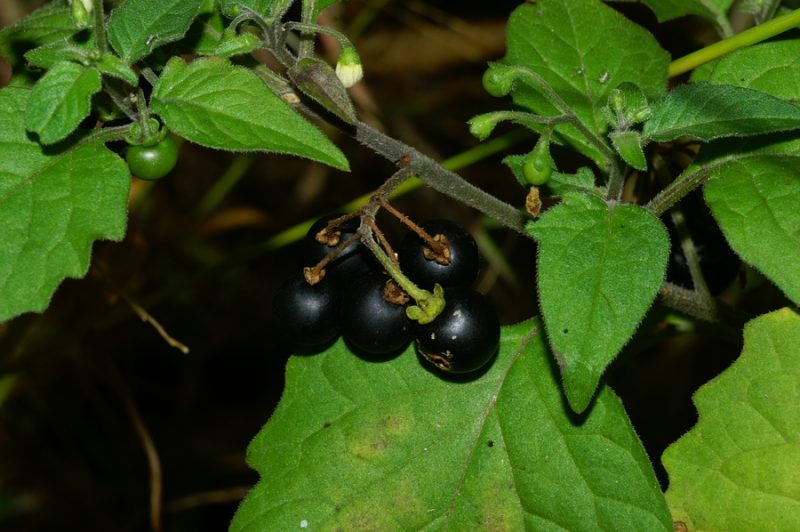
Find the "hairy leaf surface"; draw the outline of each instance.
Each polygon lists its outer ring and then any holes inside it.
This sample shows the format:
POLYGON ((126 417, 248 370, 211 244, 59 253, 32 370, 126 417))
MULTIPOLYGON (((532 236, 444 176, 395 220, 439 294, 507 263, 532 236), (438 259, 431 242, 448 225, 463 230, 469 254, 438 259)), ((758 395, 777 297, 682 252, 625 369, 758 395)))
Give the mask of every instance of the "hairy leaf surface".
POLYGON ((96 68, 83 66, 76 63, 64 61, 54 65, 35 85, 30 95, 25 113, 25 122, 28 129, 39 134, 39 140, 44 144, 51 144, 64 139, 77 128, 81 121, 88 116, 91 110, 91 97, 101 89, 101 76, 96 68))
POLYGON ((800 157, 790 157, 783 154, 754 156, 740 161, 733 160, 723 165, 713 173, 704 190, 705 198, 731 247, 748 263, 761 271, 781 288, 796 304, 800 304, 800 212, 800 157))
POLYGON ((46 153, 41 146, 29 140, 23 120, 30 89, 7 88, 0 90, 0 106, 4 111, 0 116, 0 322, 24 312, 44 310, 57 286, 66 277, 84 276, 88 268, 92 243, 96 239, 122 239, 125 229, 130 175, 124 162, 100 143, 87 143, 46 153))
POLYGON ((592 411, 576 417, 564 403, 546 346, 533 321, 503 328, 500 352, 489 372, 469 382, 448 382, 422 368, 412 349, 386 363, 367 363, 350 353, 341 340, 323 354, 289 360, 284 396, 274 415, 248 448, 248 461, 261 475, 261 480, 241 505, 231 526, 231 531, 314 530, 672 530, 670 518, 650 465, 617 397, 607 388, 603 388, 592 411))
POLYGON ((788 308, 756 318, 745 327, 743 352, 730 368, 698 390, 693 397, 700 416, 697 425, 665 451, 662 459, 670 478, 670 485, 666 495, 674 518, 684 522, 690 530, 724 530, 733 532, 759 530, 800 530, 800 370, 800 317, 788 308))
POLYGON ((148 55, 156 48, 166 43, 178 40, 186 34, 201 4, 198 0, 126 0, 122 5, 112 11, 108 26, 109 41, 121 58, 129 63, 133 63, 148 55))
POLYGON ((171 130, 193 142, 208 147, 236 151, 258 151, 294 154, 325 163, 340 169, 348 169, 348 162, 342 153, 315 127, 304 119, 274 93, 250 69, 234 66, 226 60, 217 58, 203 58, 188 64, 178 58, 172 58, 166 66, 153 91, 152 109, 162 117, 171 130))
MULTIPOLYGON (((517 8, 510 17, 507 30, 508 48, 504 63, 526 67, 543 77, 546 81, 592 133, 602 138, 607 128, 601 109, 606 104, 610 91, 624 82, 632 82, 639 86, 651 101, 658 100, 665 91, 668 55, 658 44, 651 34, 598 0, 550 0, 533 4, 525 4, 517 8)), ((548 97, 524 82, 517 82, 512 93, 514 102, 538 114, 555 115, 561 113, 548 97)), ((555 129, 573 146, 602 165, 604 157, 597 147, 589 141, 572 125, 560 125, 555 129)))
POLYGON ((15 54, 14 44, 21 44, 26 49, 51 43, 62 40, 76 33, 78 29, 73 20, 66 1, 58 0, 45 5, 8 27, 4 28, 0 32, 0 54, 9 60, 13 68, 17 65, 19 57, 15 54))
POLYGON ((653 301, 663 280, 670 246, 667 231, 659 220, 643 208, 633 205, 609 205, 598 197, 587 194, 567 193, 561 204, 549 210, 537 221, 529 224, 528 231, 540 242, 537 265, 540 306, 548 334, 548 339, 563 378, 566 395, 573 409, 580 413, 588 406, 604 371, 633 333, 653 301))
POLYGON ((703 82, 682 85, 672 91, 662 100, 653 105, 651 118, 644 124, 643 137, 656 141, 669 141, 681 136, 687 136, 706 141, 724 137, 735 137, 759 135, 800 128, 800 107, 791 103, 761 91, 730 85, 719 85, 703 82))
POLYGON ((709 78, 710 83, 735 85, 761 91, 782 99, 800 103, 800 39, 785 40, 763 43, 742 49, 722 58, 714 67, 709 78))

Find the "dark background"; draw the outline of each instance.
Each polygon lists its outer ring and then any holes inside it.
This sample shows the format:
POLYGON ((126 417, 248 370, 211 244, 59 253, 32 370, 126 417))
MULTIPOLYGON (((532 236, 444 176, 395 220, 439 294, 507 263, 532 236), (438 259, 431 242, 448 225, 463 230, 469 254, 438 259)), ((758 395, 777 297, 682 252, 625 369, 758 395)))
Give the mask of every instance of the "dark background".
MULTIPOLYGON (((98 242, 94 247, 93 265, 86 279, 64 281, 44 315, 24 315, 0 327, 0 529, 24 531, 57 530, 105 531, 147 530, 151 488, 145 448, 158 455, 163 479, 163 530, 183 531, 225 530, 242 496, 258 477, 244 462, 245 447, 272 413, 281 393, 288 348, 276 335, 271 306, 272 294, 283 279, 302 265, 296 243, 268 252, 262 249, 267 238, 304 220, 315 218, 378 186, 391 173, 391 165, 349 139, 335 139, 352 163, 349 174, 287 156, 259 156, 227 195, 206 215, 197 206, 236 157, 183 143, 179 164, 172 174, 156 184, 133 182, 127 236, 122 243, 98 242), (151 325, 140 320, 127 298, 144 308, 174 337, 191 347, 189 355, 167 345, 151 325)), ((368 77, 352 93, 362 118, 440 160, 478 144, 464 125, 472 115, 508 106, 508 100, 488 97, 479 82, 487 61, 504 55, 504 22, 518 1, 415 2, 352 0, 325 12, 325 23, 344 28, 363 27, 356 42, 368 77)), ((655 309, 609 375, 655 461, 664 447, 695 423, 691 392, 727 365, 739 351, 739 339, 710 330, 680 335, 661 309, 655 309)), ((450 217, 474 231, 485 230, 508 255, 517 286, 502 278, 495 281, 492 266, 486 266, 482 285, 497 307, 503 324, 513 323, 535 314, 534 243, 486 225, 477 213, 430 190, 420 189, 394 203, 413 218, 450 217)), ((714 30, 700 19, 688 18, 659 25, 646 9, 626 3, 617 7, 653 32, 675 58, 710 41, 714 30)), ((496 155, 460 172, 466 178, 507 201, 521 206, 526 195, 496 155)), ((775 290, 767 285, 746 292, 738 280, 725 297, 754 313, 779 304, 775 290)), ((35 3, 1 0, 2 24, 33 8, 35 3)), ((557 154, 562 168, 586 164, 566 152, 557 154)), ((391 239, 400 234, 396 223, 381 219, 391 239)), ((531 149, 533 140, 511 151, 518 153, 531 149)))

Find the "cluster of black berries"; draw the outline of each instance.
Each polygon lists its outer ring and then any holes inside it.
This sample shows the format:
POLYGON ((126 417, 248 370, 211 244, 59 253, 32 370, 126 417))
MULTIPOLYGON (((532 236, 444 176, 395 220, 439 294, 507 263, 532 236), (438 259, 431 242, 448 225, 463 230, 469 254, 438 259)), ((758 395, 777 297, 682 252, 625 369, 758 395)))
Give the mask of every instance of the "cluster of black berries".
POLYGON ((357 233, 360 222, 358 218, 341 220, 341 215, 331 215, 317 221, 308 232, 304 241, 306 263, 314 265, 286 282, 275 296, 275 308, 283 333, 298 346, 312 349, 324 346, 341 334, 353 351, 369 359, 386 359, 404 350, 413 339, 421 356, 441 370, 456 373, 470 373, 486 365, 496 352, 501 328, 496 313, 486 297, 471 289, 479 271, 479 253, 474 240, 464 229, 447 220, 433 220, 420 225, 428 240, 411 231, 403 240, 398 250, 399 265, 403 273, 420 288, 431 291, 437 283, 444 289, 445 308, 432 322, 420 324, 406 317, 406 306, 415 303, 378 265, 358 239, 357 233), (331 253, 338 248, 339 252, 331 260, 331 253), (327 258, 329 262, 317 268, 327 258))

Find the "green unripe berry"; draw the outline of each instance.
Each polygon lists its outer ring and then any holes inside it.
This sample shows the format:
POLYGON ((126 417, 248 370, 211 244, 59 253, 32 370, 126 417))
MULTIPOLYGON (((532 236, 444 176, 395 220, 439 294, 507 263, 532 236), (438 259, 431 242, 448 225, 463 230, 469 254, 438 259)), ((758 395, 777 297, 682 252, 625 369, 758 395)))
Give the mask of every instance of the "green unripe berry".
POLYGON ((543 137, 538 142, 523 164, 523 174, 526 180, 530 185, 539 186, 545 184, 549 179, 553 172, 553 162, 549 152, 549 140, 543 137))
POLYGON ((170 172, 176 165, 178 158, 178 147, 174 140, 168 136, 156 144, 149 146, 140 145, 130 146, 127 151, 126 158, 131 173, 138 178, 146 180, 154 180, 162 178, 170 172))
POLYGON ((498 66, 490 66, 483 75, 482 82, 485 89, 491 96, 500 97, 507 95, 511 92, 514 80, 514 73, 506 67, 498 66))

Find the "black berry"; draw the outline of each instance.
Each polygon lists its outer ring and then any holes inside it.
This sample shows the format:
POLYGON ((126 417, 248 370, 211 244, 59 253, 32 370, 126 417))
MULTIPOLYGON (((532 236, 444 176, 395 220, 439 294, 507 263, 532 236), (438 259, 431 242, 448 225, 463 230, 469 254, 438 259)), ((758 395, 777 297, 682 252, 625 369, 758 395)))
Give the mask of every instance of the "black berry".
POLYGON ((366 355, 381 356, 397 352, 407 346, 412 338, 412 322, 406 317, 404 304, 409 298, 391 283, 387 290, 387 278, 384 274, 373 273, 353 282, 342 299, 340 317, 344 337, 354 348, 366 355), (387 301, 387 296, 391 299, 400 300, 401 303, 387 301))
POLYGON ((338 309, 338 296, 335 284, 325 280, 312 286, 308 284, 302 274, 297 274, 286 281, 277 292, 274 299, 274 311, 281 332, 287 340, 300 347, 317 347, 322 346, 333 340, 339 334, 338 309))
POLYGON ((476 243, 470 234, 458 225, 448 220, 431 220, 420 225, 425 232, 441 243, 446 244, 447 250, 444 257, 436 253, 415 233, 409 233, 402 241, 398 250, 401 269, 409 278, 424 288, 431 288, 437 283, 444 287, 469 286, 476 280, 479 267, 479 254, 476 243))
POLYGON ((497 315, 490 302, 483 295, 465 288, 454 288, 445 291, 445 307, 441 314, 429 324, 419 325, 416 332, 416 345, 419 352, 427 361, 443 371, 454 373, 469 373, 480 369, 491 360, 498 348, 500 333, 500 327, 497 315))
MULTIPOLYGON (((342 216, 342 213, 335 213, 318 219, 308 231, 304 243, 304 261, 306 266, 313 266, 335 250, 337 246, 351 238, 356 232, 360 224, 359 217, 353 218, 341 223, 334 230, 323 231, 330 221, 342 216)), ((348 282, 354 278, 363 274, 369 270, 371 266, 367 251, 358 240, 355 240, 342 251, 327 265, 326 270, 334 279, 348 282)))

